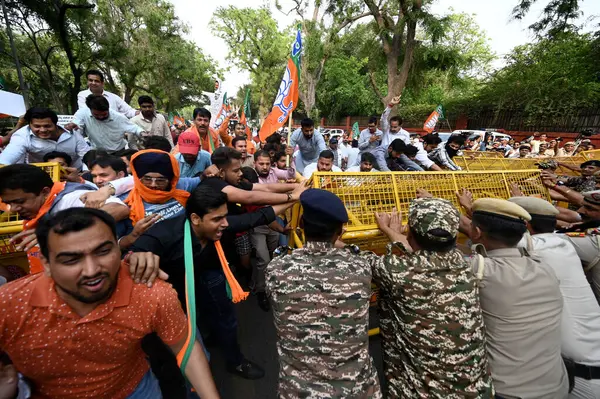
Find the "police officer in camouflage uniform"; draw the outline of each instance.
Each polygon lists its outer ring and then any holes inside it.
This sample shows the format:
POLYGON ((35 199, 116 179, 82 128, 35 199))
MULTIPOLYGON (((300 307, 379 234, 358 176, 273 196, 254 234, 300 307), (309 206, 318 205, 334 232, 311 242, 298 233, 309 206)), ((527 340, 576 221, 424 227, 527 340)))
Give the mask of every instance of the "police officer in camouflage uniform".
POLYGON ((267 292, 270 296, 278 338, 277 344, 280 364, 279 381, 279 397, 292 399, 303 398, 381 398, 377 373, 369 352, 368 329, 368 314, 371 291, 371 269, 369 263, 348 249, 333 247, 342 233, 343 224, 348 221, 348 215, 342 201, 332 193, 323 190, 311 189, 304 192, 299 198, 303 208, 303 226, 306 239, 306 247, 272 260, 265 270, 267 292))
POLYGON ((376 214, 377 223, 382 231, 394 243, 387 246, 387 255, 380 257, 370 253, 362 255, 372 264, 374 281, 380 288, 380 319, 385 371, 389 398, 493 398, 493 389, 485 346, 485 332, 476 283, 472 275, 470 267, 456 247, 459 219, 459 213, 449 201, 435 198, 423 198, 412 201, 409 210, 407 236, 402 235, 399 214, 376 214), (400 255, 391 254, 394 247, 401 251, 400 255))

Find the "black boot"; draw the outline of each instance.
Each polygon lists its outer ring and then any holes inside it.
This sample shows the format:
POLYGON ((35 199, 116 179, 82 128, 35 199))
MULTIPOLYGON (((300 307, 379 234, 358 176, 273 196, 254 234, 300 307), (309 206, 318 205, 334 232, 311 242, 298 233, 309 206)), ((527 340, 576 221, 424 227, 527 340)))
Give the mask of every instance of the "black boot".
POLYGON ((256 295, 258 302, 259 307, 265 312, 269 312, 270 308, 270 305, 269 300, 266 293, 264 292, 258 292, 256 295))
POLYGON ((235 366, 228 365, 227 370, 231 373, 245 379, 252 380, 263 378, 265 373, 261 367, 254 363, 244 358, 239 365, 235 366))

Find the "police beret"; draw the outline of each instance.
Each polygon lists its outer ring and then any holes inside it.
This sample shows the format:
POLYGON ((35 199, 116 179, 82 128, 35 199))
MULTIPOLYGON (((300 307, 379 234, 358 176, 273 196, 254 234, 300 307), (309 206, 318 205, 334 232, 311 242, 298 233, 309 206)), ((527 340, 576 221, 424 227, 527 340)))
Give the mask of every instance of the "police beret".
POLYGON ((563 145, 565 146, 567 145, 571 145, 575 146, 576 144, 575 142, 569 141, 571 142, 567 142, 563 145))
POLYGON ((530 221, 531 217, 530 214, 518 205, 503 199, 488 198, 485 198, 474 201, 472 208, 473 213, 479 212, 494 215, 501 216, 512 219, 519 220, 530 221))
POLYGON ((516 204, 520 206, 524 209, 532 216, 536 215, 543 216, 549 216, 553 217, 559 214, 559 212, 552 204, 547 201, 540 198, 523 196, 513 197, 508 200, 509 201, 516 204))
POLYGON ((600 206, 600 190, 594 190, 596 191, 583 192, 582 194, 584 198, 584 201, 594 205, 600 206))
POLYGON ((334 194, 328 191, 319 189, 309 189, 302 193, 300 197, 300 202, 303 208, 303 217, 308 220, 337 222, 340 223, 348 223, 348 213, 342 201, 334 194))
POLYGON ((583 168, 589 166, 600 167, 600 160, 590 160, 581 164, 580 167, 583 168))

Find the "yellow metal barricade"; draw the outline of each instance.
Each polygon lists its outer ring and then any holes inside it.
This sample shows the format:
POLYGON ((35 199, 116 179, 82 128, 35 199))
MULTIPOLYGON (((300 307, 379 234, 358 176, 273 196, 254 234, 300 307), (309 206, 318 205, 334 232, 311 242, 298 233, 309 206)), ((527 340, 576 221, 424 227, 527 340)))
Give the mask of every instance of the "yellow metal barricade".
POLYGON ((591 160, 600 160, 600 150, 591 150, 589 151, 585 151, 581 152, 581 155, 585 157, 586 159, 591 160))
MULTIPOLYGON (((425 189, 434 196, 449 200, 462 212, 455 193, 464 188, 472 192, 474 200, 481 198, 499 198, 506 199, 510 197, 510 185, 515 182, 525 195, 538 197, 550 200, 547 188, 541 183, 540 170, 495 171, 455 172, 392 172, 370 173, 327 173, 317 172, 312 175, 312 187, 327 190, 337 195, 343 202, 348 212, 349 218, 342 240, 349 244, 356 244, 363 250, 370 250, 382 255, 389 240, 378 230, 374 216, 374 212, 390 212, 395 208, 401 212, 404 223, 406 224, 409 204, 416 196, 417 189, 425 189)), ((298 248, 303 246, 304 242, 299 224, 302 211, 298 203, 293 209, 292 216, 293 229, 290 238, 290 246, 298 248)), ((379 335, 379 328, 371 328, 368 336, 379 335)), ((377 293, 376 287, 373 287, 372 306, 377 293)))
MULTIPOLYGON (((547 189, 541 182, 539 169, 531 170, 459 172, 392 172, 370 173, 314 173, 312 179, 313 187, 327 190, 337 195, 345 205, 349 216, 349 221, 342 239, 349 244, 357 244, 364 250, 372 250, 381 254, 388 240, 380 234, 374 216, 374 212, 390 212, 395 208, 401 212, 404 222, 406 223, 409 204, 416 196, 417 188, 425 189, 436 197, 448 199, 460 210, 455 193, 464 188, 472 192, 474 199, 485 198, 509 198, 511 195, 509 190, 512 183, 516 183, 526 195, 533 195, 550 200, 547 189)), ((296 228, 292 234, 291 247, 301 247, 303 242, 301 229, 296 228)), ((297 205, 293 211, 292 226, 298 227, 302 209, 297 205)))
POLYGON ((575 176, 579 176, 578 172, 569 169, 562 165, 568 165, 579 170, 580 165, 588 160, 585 156, 581 155, 570 157, 540 158, 487 158, 483 157, 473 158, 463 156, 453 158, 454 162, 465 171, 511 171, 533 169, 538 169, 537 163, 552 160, 560 164, 556 172, 558 175, 575 176))
MULTIPOLYGON (((23 221, 19 218, 18 214, 14 213, 5 212, 0 214, 0 263, 8 263, 7 259, 11 258, 11 263, 21 263, 20 260, 13 261, 15 258, 24 257, 24 253, 19 253, 14 246, 9 241, 12 236, 22 231, 22 225, 23 221)), ((33 165, 37 166, 45 170, 50 176, 54 182, 60 181, 62 170, 58 163, 38 163, 33 165)))
POLYGON ((465 157, 476 158, 504 158, 504 154, 502 152, 494 151, 476 151, 464 150, 462 152, 465 157))

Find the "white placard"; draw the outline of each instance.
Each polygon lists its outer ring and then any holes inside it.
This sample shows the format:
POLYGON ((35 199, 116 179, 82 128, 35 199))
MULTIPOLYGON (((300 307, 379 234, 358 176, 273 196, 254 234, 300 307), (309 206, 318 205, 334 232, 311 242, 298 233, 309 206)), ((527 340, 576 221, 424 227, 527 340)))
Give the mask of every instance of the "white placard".
POLYGON ((4 114, 16 117, 20 117, 20 116, 25 114, 26 110, 24 100, 22 95, 0 90, 0 114, 4 114))
POLYGON ((63 126, 72 122, 74 118, 74 115, 58 115, 58 125, 63 126))

